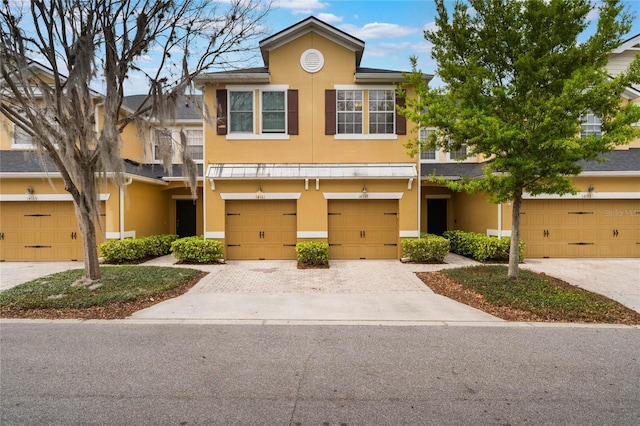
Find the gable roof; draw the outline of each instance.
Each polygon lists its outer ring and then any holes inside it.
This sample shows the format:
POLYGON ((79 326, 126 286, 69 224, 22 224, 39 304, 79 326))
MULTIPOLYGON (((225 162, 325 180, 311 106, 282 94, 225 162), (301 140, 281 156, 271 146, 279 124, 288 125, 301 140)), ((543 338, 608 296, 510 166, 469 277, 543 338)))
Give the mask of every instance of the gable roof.
POLYGON ((354 52, 356 56, 356 67, 360 66, 361 61, 365 46, 365 42, 355 37, 312 16, 307 18, 279 32, 260 41, 259 44, 265 66, 269 67, 269 53, 273 50, 287 43, 308 33, 313 32, 319 34, 328 39, 354 52))
POLYGON ((640 51, 640 34, 631 37, 620 44, 617 48, 612 51, 613 54, 621 53, 628 50, 635 51, 640 51))
MULTIPOLYGON (((201 111, 202 99, 202 95, 192 95, 194 96, 180 98, 177 103, 176 120, 201 120, 203 119, 201 111), (194 100, 199 105, 194 105, 194 100)), ((137 110, 141 105, 143 103, 148 100, 148 95, 132 95, 123 97, 123 107, 133 112, 137 110)))

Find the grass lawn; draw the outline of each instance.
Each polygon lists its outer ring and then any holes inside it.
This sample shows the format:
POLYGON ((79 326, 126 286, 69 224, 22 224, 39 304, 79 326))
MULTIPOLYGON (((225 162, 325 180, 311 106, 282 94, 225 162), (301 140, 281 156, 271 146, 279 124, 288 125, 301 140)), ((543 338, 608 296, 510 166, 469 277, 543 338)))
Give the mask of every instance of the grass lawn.
POLYGON ((604 296, 576 287, 556 278, 520 268, 520 277, 516 280, 507 279, 507 267, 502 265, 482 265, 471 267, 444 270, 438 273, 418 273, 419 277, 435 292, 507 320, 521 321, 600 323, 640 324, 640 313, 604 296))
POLYGON ((86 285, 77 286, 73 284, 81 279, 84 273, 83 269, 71 270, 50 275, 30 281, 7 290, 0 292, 0 317, 9 318, 95 318, 104 319, 123 318, 136 311, 184 293, 207 274, 197 269, 150 266, 123 265, 125 266, 101 266, 102 277, 99 281, 86 285))

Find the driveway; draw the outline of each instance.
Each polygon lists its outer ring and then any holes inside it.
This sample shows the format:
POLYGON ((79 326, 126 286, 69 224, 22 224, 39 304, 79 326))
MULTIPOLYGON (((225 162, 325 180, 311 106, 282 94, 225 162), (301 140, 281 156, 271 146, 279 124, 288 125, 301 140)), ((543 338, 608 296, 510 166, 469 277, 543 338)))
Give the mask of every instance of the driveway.
MULTIPOLYGON (((404 264, 396 260, 331 261, 329 269, 297 269, 295 261, 230 261, 224 265, 203 265, 197 267, 210 273, 186 294, 135 313, 129 319, 154 322, 163 320, 252 323, 307 323, 311 322, 332 324, 345 323, 382 324, 389 323, 410 325, 436 322, 450 324, 470 323, 500 323, 502 320, 434 293, 415 276, 415 272, 429 271, 477 264, 469 259, 450 254, 445 265, 404 264)), ((603 294, 640 312, 640 264, 637 259, 529 259, 521 267, 557 277, 588 290, 603 294)), ((43 275, 63 270, 83 267, 79 262, 32 263, 0 262, 0 288, 4 289, 43 275)), ((171 255, 145 263, 159 265, 173 265, 175 260, 171 255)))

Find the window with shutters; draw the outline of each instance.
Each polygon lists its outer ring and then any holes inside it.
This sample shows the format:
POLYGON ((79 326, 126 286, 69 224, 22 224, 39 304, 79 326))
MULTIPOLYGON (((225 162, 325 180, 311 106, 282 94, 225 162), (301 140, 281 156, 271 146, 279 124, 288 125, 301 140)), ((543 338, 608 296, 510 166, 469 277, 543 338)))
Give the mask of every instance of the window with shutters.
POLYGON ((334 89, 325 89, 325 135, 334 135, 334 139, 397 139, 397 135, 406 135, 406 119, 396 111, 396 106, 404 106, 405 99, 396 97, 395 88, 391 86, 336 85, 334 89))
POLYGON ((225 135, 228 140, 251 139, 288 139, 290 135, 298 135, 298 90, 289 88, 285 85, 274 85, 270 86, 227 86, 229 89, 219 89, 216 93, 216 134, 225 135))

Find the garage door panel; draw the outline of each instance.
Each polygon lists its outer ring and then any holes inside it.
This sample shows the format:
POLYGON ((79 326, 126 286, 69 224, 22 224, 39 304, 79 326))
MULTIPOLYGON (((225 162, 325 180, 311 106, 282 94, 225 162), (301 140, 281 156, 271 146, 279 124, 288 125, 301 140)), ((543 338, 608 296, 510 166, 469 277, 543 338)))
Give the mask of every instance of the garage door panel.
POLYGON ((296 200, 240 200, 240 201, 227 201, 226 232, 226 258, 231 259, 296 259, 295 244, 297 240, 296 200))
POLYGON ((398 204, 396 200, 330 200, 328 211, 329 239, 330 259, 364 259, 397 258, 398 254, 398 217, 397 210, 398 204))
POLYGON ((521 235, 527 246, 525 255, 529 257, 636 257, 640 255, 640 200, 604 200, 579 199, 575 200, 524 200, 521 221, 521 235), (540 219, 543 214, 547 219, 540 219))
MULTIPOLYGON (((0 232, 4 234, 4 239, 0 241, 0 260, 13 261, 46 261, 69 260, 81 260, 84 255, 83 239, 78 226, 73 203, 68 201, 53 202, 30 201, 26 202, 0 202, 0 232)), ((104 202, 100 209, 104 210, 104 202)))

